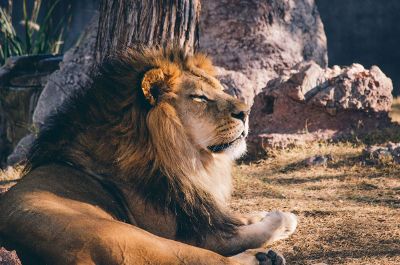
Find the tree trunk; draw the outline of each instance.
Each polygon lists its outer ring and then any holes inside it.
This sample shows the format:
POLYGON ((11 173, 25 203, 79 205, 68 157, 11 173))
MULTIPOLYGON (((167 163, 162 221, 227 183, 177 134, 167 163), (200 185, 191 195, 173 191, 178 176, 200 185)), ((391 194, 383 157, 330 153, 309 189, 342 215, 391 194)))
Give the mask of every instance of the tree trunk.
POLYGON ((99 26, 96 47, 96 59, 99 61, 107 55, 113 52, 135 44, 142 44, 147 46, 158 45, 162 46, 173 45, 183 49, 187 52, 191 53, 195 51, 198 45, 200 6, 200 0, 101 0, 99 26))

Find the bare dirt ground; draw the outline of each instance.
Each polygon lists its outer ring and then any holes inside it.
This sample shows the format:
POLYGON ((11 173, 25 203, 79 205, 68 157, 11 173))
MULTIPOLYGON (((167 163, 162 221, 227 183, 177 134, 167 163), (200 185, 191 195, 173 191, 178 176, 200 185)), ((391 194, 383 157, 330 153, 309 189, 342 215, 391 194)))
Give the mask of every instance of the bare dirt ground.
MULTIPOLYGON (((365 144, 356 141, 351 143, 317 143, 307 146, 286 150, 274 151, 267 159, 250 163, 237 165, 234 170, 234 180, 235 190, 231 206, 237 211, 246 212, 265 210, 278 210, 291 211, 298 215, 299 222, 298 231, 288 239, 268 246, 283 253, 289 264, 387 264, 394 265, 400 264, 400 165, 388 160, 375 165, 369 165, 360 157, 365 144), (315 155, 329 155, 333 158, 325 165, 317 166, 308 166, 304 160, 315 155)), ((400 142, 400 131, 394 131, 373 137, 379 142, 394 141, 400 142)), ((7 179, 0 173, 0 191, 15 183, 16 174, 9 172, 7 179)), ((400 100, 396 100, 391 115, 393 120, 400 121, 400 100)))

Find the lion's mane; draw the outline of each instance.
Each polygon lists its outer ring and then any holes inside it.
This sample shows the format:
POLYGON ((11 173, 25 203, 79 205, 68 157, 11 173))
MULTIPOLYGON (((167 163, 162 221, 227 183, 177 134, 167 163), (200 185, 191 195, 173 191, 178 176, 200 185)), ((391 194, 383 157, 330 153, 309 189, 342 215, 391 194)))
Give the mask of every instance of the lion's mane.
POLYGON ((219 232, 233 234, 239 222, 228 215, 209 190, 203 188, 201 180, 208 181, 212 178, 210 170, 214 168, 225 168, 231 166, 227 162, 214 159, 211 154, 197 150, 195 146, 188 138, 175 110, 170 104, 162 103, 153 107, 146 101, 140 87, 145 72, 156 67, 161 68, 169 77, 168 87, 172 88, 183 73, 188 72, 195 74, 199 71, 213 72, 211 64, 203 55, 187 56, 179 51, 164 49, 129 49, 107 59, 94 69, 92 76, 93 82, 84 90, 75 92, 60 108, 56 113, 50 116, 41 128, 38 136, 28 154, 25 169, 25 173, 43 165, 55 163, 74 167, 86 172, 95 172, 116 183, 132 190, 161 211, 165 211, 176 215, 177 237, 183 239, 195 235, 199 240, 208 233, 215 233, 219 232))

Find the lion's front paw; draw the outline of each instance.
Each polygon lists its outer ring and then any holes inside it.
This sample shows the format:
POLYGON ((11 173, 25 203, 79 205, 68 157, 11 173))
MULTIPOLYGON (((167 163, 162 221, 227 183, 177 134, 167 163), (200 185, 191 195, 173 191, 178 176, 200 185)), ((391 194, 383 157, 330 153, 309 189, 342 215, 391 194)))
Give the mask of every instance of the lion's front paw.
POLYGON ((287 263, 286 262, 282 255, 272 250, 266 251, 262 249, 251 249, 230 258, 238 262, 243 265, 284 265, 287 263))
POLYGON ((258 252, 255 256, 260 265, 285 265, 286 263, 286 262, 283 256, 280 254, 272 250, 269 250, 267 253, 263 252, 258 252))
POLYGON ((267 233, 267 243, 271 243, 278 240, 284 239, 288 237, 295 232, 297 225, 297 218, 294 214, 287 212, 274 211, 269 213, 265 215, 265 217, 261 220, 267 233))

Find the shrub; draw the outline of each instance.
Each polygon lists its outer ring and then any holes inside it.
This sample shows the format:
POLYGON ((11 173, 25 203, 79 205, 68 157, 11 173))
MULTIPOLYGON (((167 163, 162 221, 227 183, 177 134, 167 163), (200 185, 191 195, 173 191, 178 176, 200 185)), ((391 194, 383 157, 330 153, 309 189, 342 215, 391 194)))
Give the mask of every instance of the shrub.
POLYGON ((0 65, 4 63, 7 58, 11 56, 43 54, 59 54, 62 50, 65 36, 65 32, 72 18, 71 9, 70 4, 67 11, 63 17, 55 23, 52 16, 56 7, 61 1, 57 0, 46 6, 42 5, 42 0, 34 0, 30 14, 28 11, 28 5, 27 0, 22 1, 23 18, 20 22, 24 29, 22 34, 18 34, 12 22, 12 10, 13 12, 12 0, 9 0, 7 8, 0 6, 0 65), (43 13, 42 17, 39 22, 39 12, 43 13))

